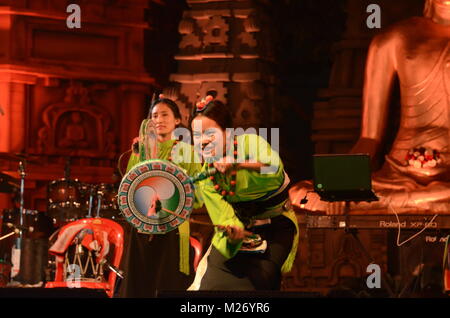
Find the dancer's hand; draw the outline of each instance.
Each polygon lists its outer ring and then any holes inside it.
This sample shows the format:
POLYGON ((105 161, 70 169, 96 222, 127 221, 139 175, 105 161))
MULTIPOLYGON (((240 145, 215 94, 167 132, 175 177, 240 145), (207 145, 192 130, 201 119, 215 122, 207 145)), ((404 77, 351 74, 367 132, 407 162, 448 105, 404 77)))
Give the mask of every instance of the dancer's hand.
POLYGON ((139 154, 139 137, 135 137, 132 141, 132 145, 131 148, 133 153, 138 154, 139 154))
POLYGON ((218 225, 220 226, 217 226, 219 230, 226 232, 226 236, 228 237, 229 242, 235 244, 241 241, 246 237, 251 235, 254 234, 238 226, 234 226, 230 225, 224 226, 218 225))

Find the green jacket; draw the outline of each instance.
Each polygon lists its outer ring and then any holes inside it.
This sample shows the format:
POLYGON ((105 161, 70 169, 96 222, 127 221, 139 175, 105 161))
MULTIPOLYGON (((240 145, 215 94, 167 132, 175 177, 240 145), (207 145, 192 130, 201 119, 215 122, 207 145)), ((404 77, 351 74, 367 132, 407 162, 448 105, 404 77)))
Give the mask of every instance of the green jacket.
MULTIPOLYGON (((273 150, 264 138, 257 135, 249 134, 244 134, 237 137, 237 141, 238 161, 253 160, 269 165, 265 172, 242 169, 237 169, 235 195, 223 197, 215 189, 212 180, 206 179, 199 182, 198 188, 201 193, 201 199, 205 204, 211 219, 214 224, 226 225, 234 225, 244 228, 243 224, 236 215, 234 209, 230 203, 254 200, 264 197, 271 192, 275 192, 284 183, 285 179, 284 166, 277 152, 273 150)), ((230 244, 224 232, 216 230, 212 239, 212 243, 217 250, 224 256, 228 258, 235 256, 243 242, 236 244, 230 244)), ((282 213, 293 221, 297 229, 291 251, 282 268, 282 272, 289 272, 295 259, 298 243, 299 232, 297 219, 294 211, 291 209, 282 213)), ((227 174, 216 173, 216 181, 222 189, 229 191, 231 187, 230 183, 231 179, 231 175, 228 171, 227 174)), ((285 204, 281 202, 278 206, 272 207, 267 207, 267 211, 261 211, 257 218, 265 218, 275 216, 270 214, 270 210, 274 210, 285 204)), ((204 164, 202 171, 207 171, 208 165, 204 164)))

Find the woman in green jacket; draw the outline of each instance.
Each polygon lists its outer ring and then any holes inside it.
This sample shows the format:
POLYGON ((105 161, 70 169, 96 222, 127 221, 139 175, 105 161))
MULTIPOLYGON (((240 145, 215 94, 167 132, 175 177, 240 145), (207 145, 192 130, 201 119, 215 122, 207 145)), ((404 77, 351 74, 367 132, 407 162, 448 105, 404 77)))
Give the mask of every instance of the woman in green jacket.
POLYGON ((282 274, 291 270, 296 254, 298 242, 298 226, 295 214, 290 206, 287 193, 289 181, 278 153, 272 149, 265 139, 255 134, 244 134, 237 136, 228 128, 232 127, 231 114, 223 103, 208 96, 204 101, 198 104, 191 124, 195 148, 202 153, 204 161, 203 172, 214 168, 218 171, 209 178, 198 183, 197 188, 207 209, 212 222, 217 226, 213 237, 211 246, 202 260, 197 271, 195 280, 189 290, 280 290, 282 274))
MULTIPOLYGON (((122 268, 125 272, 125 277, 121 284, 119 291, 119 297, 148 298, 157 296, 158 291, 171 290, 185 290, 192 282, 194 276, 190 267, 191 262, 189 236, 190 238, 189 222, 184 222, 177 229, 161 235, 152 235, 140 233, 135 229, 131 228, 129 243, 125 248, 122 268)), ((174 130, 181 124, 181 115, 178 107, 175 102, 170 99, 161 97, 151 104, 151 118, 143 121, 140 131, 140 142, 133 145, 134 149, 128 163, 127 172, 136 165, 148 159, 151 150, 143 141, 148 135, 146 128, 149 120, 152 120, 156 129, 157 143, 157 158, 170 161, 184 169, 188 175, 192 176, 201 171, 200 159, 196 158, 192 145, 174 139, 174 130)))

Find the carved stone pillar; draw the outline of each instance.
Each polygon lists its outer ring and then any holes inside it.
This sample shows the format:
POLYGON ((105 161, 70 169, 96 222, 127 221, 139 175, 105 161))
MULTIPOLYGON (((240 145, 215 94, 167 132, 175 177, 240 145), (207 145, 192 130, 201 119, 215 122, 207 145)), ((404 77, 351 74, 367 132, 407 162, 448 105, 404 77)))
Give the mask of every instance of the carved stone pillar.
POLYGON ((269 127, 271 122, 270 116, 273 106, 274 85, 275 80, 270 68, 273 58, 273 54, 270 42, 270 26, 264 13, 259 10, 256 4, 249 1, 188 0, 189 9, 184 12, 182 20, 179 24, 179 31, 182 36, 179 46, 179 54, 175 57, 178 61, 178 72, 171 75, 172 86, 165 90, 166 95, 173 97, 180 106, 183 116, 183 123, 187 124, 189 120, 189 115, 198 99, 205 96, 208 91, 215 91, 218 99, 224 102, 230 107, 234 117, 234 125, 246 128, 251 127, 269 127))
POLYGON ((25 100, 26 96, 26 84, 22 81, 0 81, 0 106, 2 110, 0 113, 0 131, 2 135, 0 143, 0 152, 22 152, 24 149, 25 140, 26 112, 25 106, 26 102, 25 100))
POLYGON ((123 115, 122 124, 120 128, 120 145, 122 145, 121 152, 128 150, 131 144, 132 139, 138 135, 139 129, 142 119, 149 115, 145 112, 149 107, 150 101, 144 97, 148 94, 148 89, 138 85, 123 85, 121 88, 123 98, 125 106, 120 106, 120 113, 123 115))

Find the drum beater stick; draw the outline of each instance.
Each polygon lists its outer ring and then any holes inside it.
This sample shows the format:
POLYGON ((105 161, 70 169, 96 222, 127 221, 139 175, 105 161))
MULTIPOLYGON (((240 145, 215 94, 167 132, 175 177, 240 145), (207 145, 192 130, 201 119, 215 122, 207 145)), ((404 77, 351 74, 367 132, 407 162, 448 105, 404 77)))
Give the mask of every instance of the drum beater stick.
MULTIPOLYGON (((172 211, 169 210, 162 207, 160 207, 161 209, 162 210, 168 213, 181 218, 191 223, 202 225, 210 226, 219 228, 220 231, 225 231, 225 226, 221 225, 213 225, 215 224, 200 221, 192 220, 194 219, 189 219, 183 216, 177 214, 172 211)), ((244 229, 244 234, 247 236, 252 236, 253 234, 252 232, 246 231, 244 229)))
POLYGON ((213 225, 215 224, 199 221, 193 220, 191 217, 190 219, 175 213, 174 212, 162 207, 161 206, 161 210, 162 210, 168 213, 181 218, 188 222, 203 225, 216 227, 219 225, 213 225))

